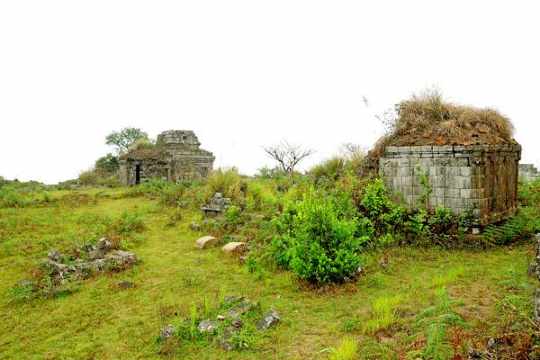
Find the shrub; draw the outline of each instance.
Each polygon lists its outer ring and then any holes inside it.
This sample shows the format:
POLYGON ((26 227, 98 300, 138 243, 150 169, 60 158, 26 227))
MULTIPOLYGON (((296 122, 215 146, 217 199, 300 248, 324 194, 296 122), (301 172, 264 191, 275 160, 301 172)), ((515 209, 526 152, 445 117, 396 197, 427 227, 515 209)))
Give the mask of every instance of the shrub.
POLYGON ((27 205, 29 201, 19 192, 8 186, 3 186, 0 190, 0 208, 16 208, 23 207, 27 205))
POLYGON ((337 180, 345 174, 346 170, 346 160, 342 157, 336 156, 332 158, 327 160, 322 163, 315 166, 309 171, 309 175, 314 179, 315 183, 320 183, 326 181, 332 182, 337 180))
POLYGON ((144 221, 142 217, 139 213, 133 212, 125 211, 110 225, 110 231, 113 235, 128 236, 134 233, 138 233, 144 231, 146 227, 144 221))
POLYGON ((224 197, 228 197, 235 203, 239 204, 243 202, 247 188, 247 184, 238 173, 237 169, 233 168, 228 170, 219 169, 211 173, 207 181, 207 185, 206 200, 208 200, 217 192, 222 193, 224 197))
POLYGON ((118 156, 109 153, 95 161, 95 166, 96 172, 97 172, 106 176, 108 175, 112 175, 117 173, 119 169, 119 161, 118 156))
POLYGON ((536 179, 536 180, 528 182, 523 183, 522 182, 518 188, 518 198, 521 204, 525 206, 529 206, 540 207, 540 179, 536 179))
POLYGON ((386 329, 397 321, 397 308, 402 299, 399 295, 394 296, 385 296, 375 299, 372 304, 371 311, 371 318, 364 325, 364 331, 367 333, 374 333, 382 329, 386 329))
POLYGON ((358 345, 357 341, 352 338, 347 337, 341 341, 338 347, 333 350, 329 358, 331 360, 353 360, 358 358, 358 345))
POLYGON ((484 229, 483 238, 488 244, 501 245, 505 245, 520 239, 526 238, 540 231, 540 222, 537 209, 531 208, 521 208, 515 216, 500 224, 495 224, 489 225, 484 229))
POLYGON ((366 186, 364 195, 361 201, 361 204, 365 211, 367 216, 372 220, 379 219, 383 214, 387 212, 391 209, 393 205, 387 191, 386 187, 381 179, 376 179, 370 183, 366 186))
POLYGON ((302 201, 290 204, 282 215, 275 222, 279 235, 275 237, 272 244, 277 262, 281 265, 290 268, 299 278, 315 283, 341 282, 355 275, 360 263, 359 253, 362 245, 370 239, 364 235, 358 236, 358 219, 349 213, 352 206, 352 201, 344 197, 326 196, 316 193, 312 190, 306 193, 302 201))

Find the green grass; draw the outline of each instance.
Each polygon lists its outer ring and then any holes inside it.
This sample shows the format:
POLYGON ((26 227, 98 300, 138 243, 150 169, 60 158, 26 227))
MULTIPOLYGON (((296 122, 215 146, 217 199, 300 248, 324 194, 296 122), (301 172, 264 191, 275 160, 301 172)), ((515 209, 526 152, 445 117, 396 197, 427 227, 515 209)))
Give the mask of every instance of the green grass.
MULTIPOLYGON (((223 255, 219 248, 201 251, 195 248, 194 241, 203 234, 191 231, 189 225, 201 216, 197 213, 182 209, 182 216, 176 217, 174 209, 161 206, 158 201, 142 197, 122 197, 123 190, 88 191, 96 201, 65 205, 55 202, 48 206, 0 209, 0 358, 13 359, 156 359, 169 357, 183 359, 350 359, 395 359, 425 348, 427 326, 418 325, 418 315, 440 302, 439 288, 444 286, 452 299, 461 303, 456 309, 468 324, 463 341, 484 341, 489 336, 500 334, 510 326, 521 331, 530 329, 529 319, 532 315, 531 298, 536 280, 527 277, 527 264, 533 253, 533 244, 493 248, 483 251, 404 247, 385 250, 389 265, 383 268, 377 264, 383 254, 374 252, 367 255, 365 271, 356 282, 319 290, 305 288, 290 272, 278 271, 251 272, 234 258, 223 255), (126 213, 138 215, 145 226, 142 232, 125 239, 124 246, 135 252, 142 262, 127 271, 100 276, 75 284, 73 292, 56 298, 16 301, 13 287, 18 281, 29 277, 32 270, 52 247, 64 251, 87 241, 96 240, 126 213), (227 294, 243 295, 260 302, 264 308, 275 308, 283 319, 278 326, 265 332, 247 332, 237 341, 251 344, 247 350, 226 352, 210 341, 181 341, 164 350, 156 341, 161 327, 189 316, 195 304, 208 303, 201 308, 212 308, 227 294), (116 285, 121 280, 133 281, 135 288, 120 291, 116 285), (499 317, 501 309, 505 309, 505 318, 499 317), (171 216, 178 220, 171 224, 171 216)), ((53 199, 66 196, 65 192, 49 194, 53 199)), ((432 344, 436 343, 438 333, 433 329, 432 344)))

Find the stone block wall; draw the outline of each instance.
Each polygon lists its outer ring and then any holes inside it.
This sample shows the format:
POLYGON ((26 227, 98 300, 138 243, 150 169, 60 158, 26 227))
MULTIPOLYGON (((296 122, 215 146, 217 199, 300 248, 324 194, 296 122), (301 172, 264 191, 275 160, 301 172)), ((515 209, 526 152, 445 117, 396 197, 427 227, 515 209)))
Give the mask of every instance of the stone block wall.
POLYGON ((429 208, 443 207, 451 209, 456 215, 471 210, 479 226, 498 221, 514 213, 517 206, 518 165, 522 148, 518 145, 472 145, 470 146, 388 146, 379 162, 379 172, 387 187, 410 207, 425 206, 429 208))
POLYGON ((200 143, 193 131, 185 130, 171 130, 161 133, 158 137, 155 148, 138 150, 139 149, 133 149, 120 157, 120 169, 119 173, 120 181, 126 185, 134 185, 154 178, 166 180, 174 182, 179 181, 197 179, 207 177, 212 169, 215 158, 211 152, 200 148, 200 143))

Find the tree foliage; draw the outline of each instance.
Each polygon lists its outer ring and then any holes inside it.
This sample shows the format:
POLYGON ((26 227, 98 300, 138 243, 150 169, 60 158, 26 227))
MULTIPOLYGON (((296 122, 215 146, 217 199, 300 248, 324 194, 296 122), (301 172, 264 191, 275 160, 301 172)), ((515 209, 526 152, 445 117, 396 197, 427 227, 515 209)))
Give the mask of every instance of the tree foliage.
POLYGON ((111 175, 116 174, 119 168, 119 161, 118 157, 110 153, 104 156, 99 158, 95 163, 95 170, 99 173, 103 175, 111 175))
POLYGON ((118 153, 122 153, 127 151, 131 145, 135 143, 137 140, 144 139, 148 140, 149 138, 147 133, 138 128, 123 128, 122 130, 113 132, 106 137, 106 144, 108 145, 115 146, 118 153))

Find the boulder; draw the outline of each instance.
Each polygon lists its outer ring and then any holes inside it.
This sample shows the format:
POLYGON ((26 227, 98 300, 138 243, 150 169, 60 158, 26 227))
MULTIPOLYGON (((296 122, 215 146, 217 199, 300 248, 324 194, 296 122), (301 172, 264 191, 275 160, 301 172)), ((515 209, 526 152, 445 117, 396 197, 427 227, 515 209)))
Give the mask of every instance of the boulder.
POLYGON ((247 249, 247 244, 244 242, 230 242, 225 245, 222 248, 223 251, 228 254, 240 254, 244 253, 247 249))
POLYGON ((200 238, 196 241, 196 246, 200 249, 205 249, 213 246, 216 245, 218 239, 212 236, 205 236, 200 238))
POLYGON ((276 325, 280 320, 279 314, 274 310, 270 310, 257 324, 257 329, 261 330, 265 330, 276 325))

